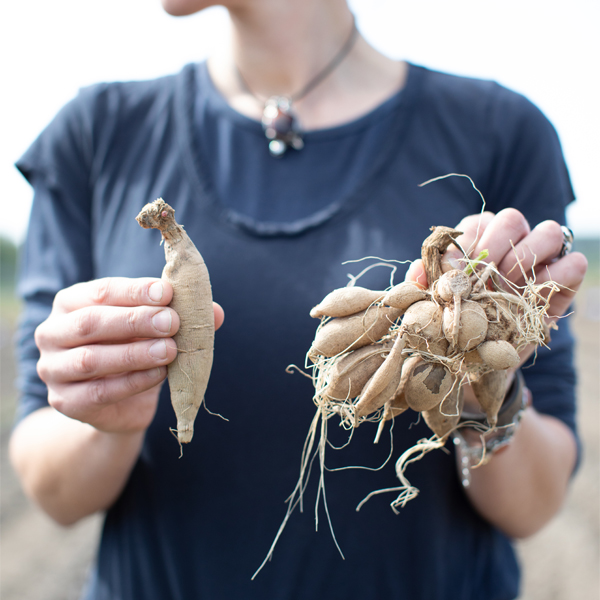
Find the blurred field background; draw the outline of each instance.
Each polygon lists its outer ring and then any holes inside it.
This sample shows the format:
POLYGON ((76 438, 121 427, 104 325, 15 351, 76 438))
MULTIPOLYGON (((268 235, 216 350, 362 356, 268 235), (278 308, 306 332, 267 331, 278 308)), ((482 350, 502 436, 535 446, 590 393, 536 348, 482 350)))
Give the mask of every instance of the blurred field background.
MULTIPOLYGON (((579 373, 579 395, 580 401, 579 424, 584 450, 583 462, 574 482, 568 501, 559 515, 546 529, 534 537, 517 545, 524 571, 524 583, 520 600, 597 600, 600 596, 600 420, 599 416, 600 384, 600 239, 577 240, 577 248, 586 254, 590 263, 589 274, 578 297, 573 320, 573 329, 578 339, 577 362, 579 373)), ((16 403, 13 339, 19 308, 14 289, 15 265, 17 250, 13 243, 0 238, 0 453, 0 599, 5 600, 77 600, 89 565, 93 558, 101 524, 101 517, 94 517, 65 530, 55 525, 24 497, 8 461, 7 446, 16 403)))

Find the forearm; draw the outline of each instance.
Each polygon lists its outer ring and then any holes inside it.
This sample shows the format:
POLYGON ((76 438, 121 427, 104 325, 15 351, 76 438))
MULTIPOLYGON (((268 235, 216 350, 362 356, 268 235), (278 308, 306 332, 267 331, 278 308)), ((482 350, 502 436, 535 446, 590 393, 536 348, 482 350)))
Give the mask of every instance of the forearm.
POLYGON ((69 525, 88 515, 109 508, 121 492, 139 455, 144 436, 143 432, 127 433, 105 433, 91 426, 64 416, 51 408, 43 408, 29 415, 14 429, 10 444, 10 458, 26 493, 50 516, 62 525, 69 525))
POLYGON ((558 419, 538 413, 532 408, 528 408, 510 445, 504 451, 493 456, 487 464, 471 470, 471 482, 465 491, 476 510, 486 519, 511 537, 520 538, 534 534, 549 521, 560 508, 566 495, 569 480, 575 464, 577 451, 575 439, 570 429, 558 419))

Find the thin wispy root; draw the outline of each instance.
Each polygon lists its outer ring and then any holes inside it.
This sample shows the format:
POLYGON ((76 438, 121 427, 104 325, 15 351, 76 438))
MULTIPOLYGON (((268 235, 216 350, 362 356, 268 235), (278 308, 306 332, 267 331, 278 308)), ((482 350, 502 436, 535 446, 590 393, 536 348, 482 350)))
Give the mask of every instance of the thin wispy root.
POLYGON ((319 406, 312 421, 302 450, 300 472, 296 486, 286 501, 288 507, 283 520, 272 544, 264 560, 251 578, 253 580, 272 557, 276 545, 295 508, 299 506, 300 512, 303 512, 303 501, 304 495, 314 461, 318 457, 320 469, 318 488, 315 504, 315 530, 318 530, 319 519, 318 510, 321 496, 322 498, 327 520, 332 537, 341 557, 345 558, 335 536, 326 497, 324 476, 325 470, 325 452, 327 443, 327 422, 329 418, 337 413, 331 410, 326 416, 319 406), (320 433, 317 440, 317 429, 320 433), (315 448, 315 441, 317 441, 317 447, 315 448))
POLYGON ((418 461, 429 451, 442 448, 445 444, 446 438, 442 440, 435 435, 429 439, 423 439, 403 453, 396 463, 396 474, 402 485, 373 491, 369 494, 357 505, 356 510, 358 512, 366 502, 374 496, 386 493, 399 492, 398 496, 390 505, 395 514, 399 514, 398 507, 403 507, 420 493, 417 487, 412 486, 404 474, 406 467, 411 463, 418 461))

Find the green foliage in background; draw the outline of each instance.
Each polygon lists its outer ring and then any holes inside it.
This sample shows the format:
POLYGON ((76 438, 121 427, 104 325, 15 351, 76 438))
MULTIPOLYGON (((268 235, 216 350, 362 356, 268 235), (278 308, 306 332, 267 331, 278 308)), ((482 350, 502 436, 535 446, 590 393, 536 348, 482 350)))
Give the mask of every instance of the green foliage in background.
POLYGON ((0 283, 3 289, 14 289, 15 284, 17 257, 17 247, 13 242, 6 238, 0 236, 0 283))
POLYGON ((586 257, 588 261, 588 271, 584 283, 584 287, 589 286, 596 286, 600 285, 600 239, 596 238, 585 238, 583 239, 576 239, 574 245, 574 250, 583 253, 586 257))
POLYGON ((18 248, 12 241, 4 237, 0 236, 0 306, 2 318, 7 320, 14 321, 18 315, 19 303, 16 297, 16 279, 18 256, 18 248))

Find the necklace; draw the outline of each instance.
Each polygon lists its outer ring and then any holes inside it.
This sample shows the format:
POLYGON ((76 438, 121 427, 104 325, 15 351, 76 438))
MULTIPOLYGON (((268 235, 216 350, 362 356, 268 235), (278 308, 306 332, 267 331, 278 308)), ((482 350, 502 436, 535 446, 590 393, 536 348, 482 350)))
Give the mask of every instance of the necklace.
POLYGON ((237 76, 244 90, 258 100, 263 106, 262 125, 265 136, 269 141, 268 147, 271 155, 275 157, 280 157, 291 147, 300 151, 304 145, 302 134, 298 119, 293 109, 293 103, 303 98, 321 83, 325 78, 331 74, 350 52, 358 36, 358 32, 354 19, 353 21, 351 33, 341 48, 329 63, 299 90, 291 95, 276 95, 266 98, 254 93, 236 66, 237 76))

